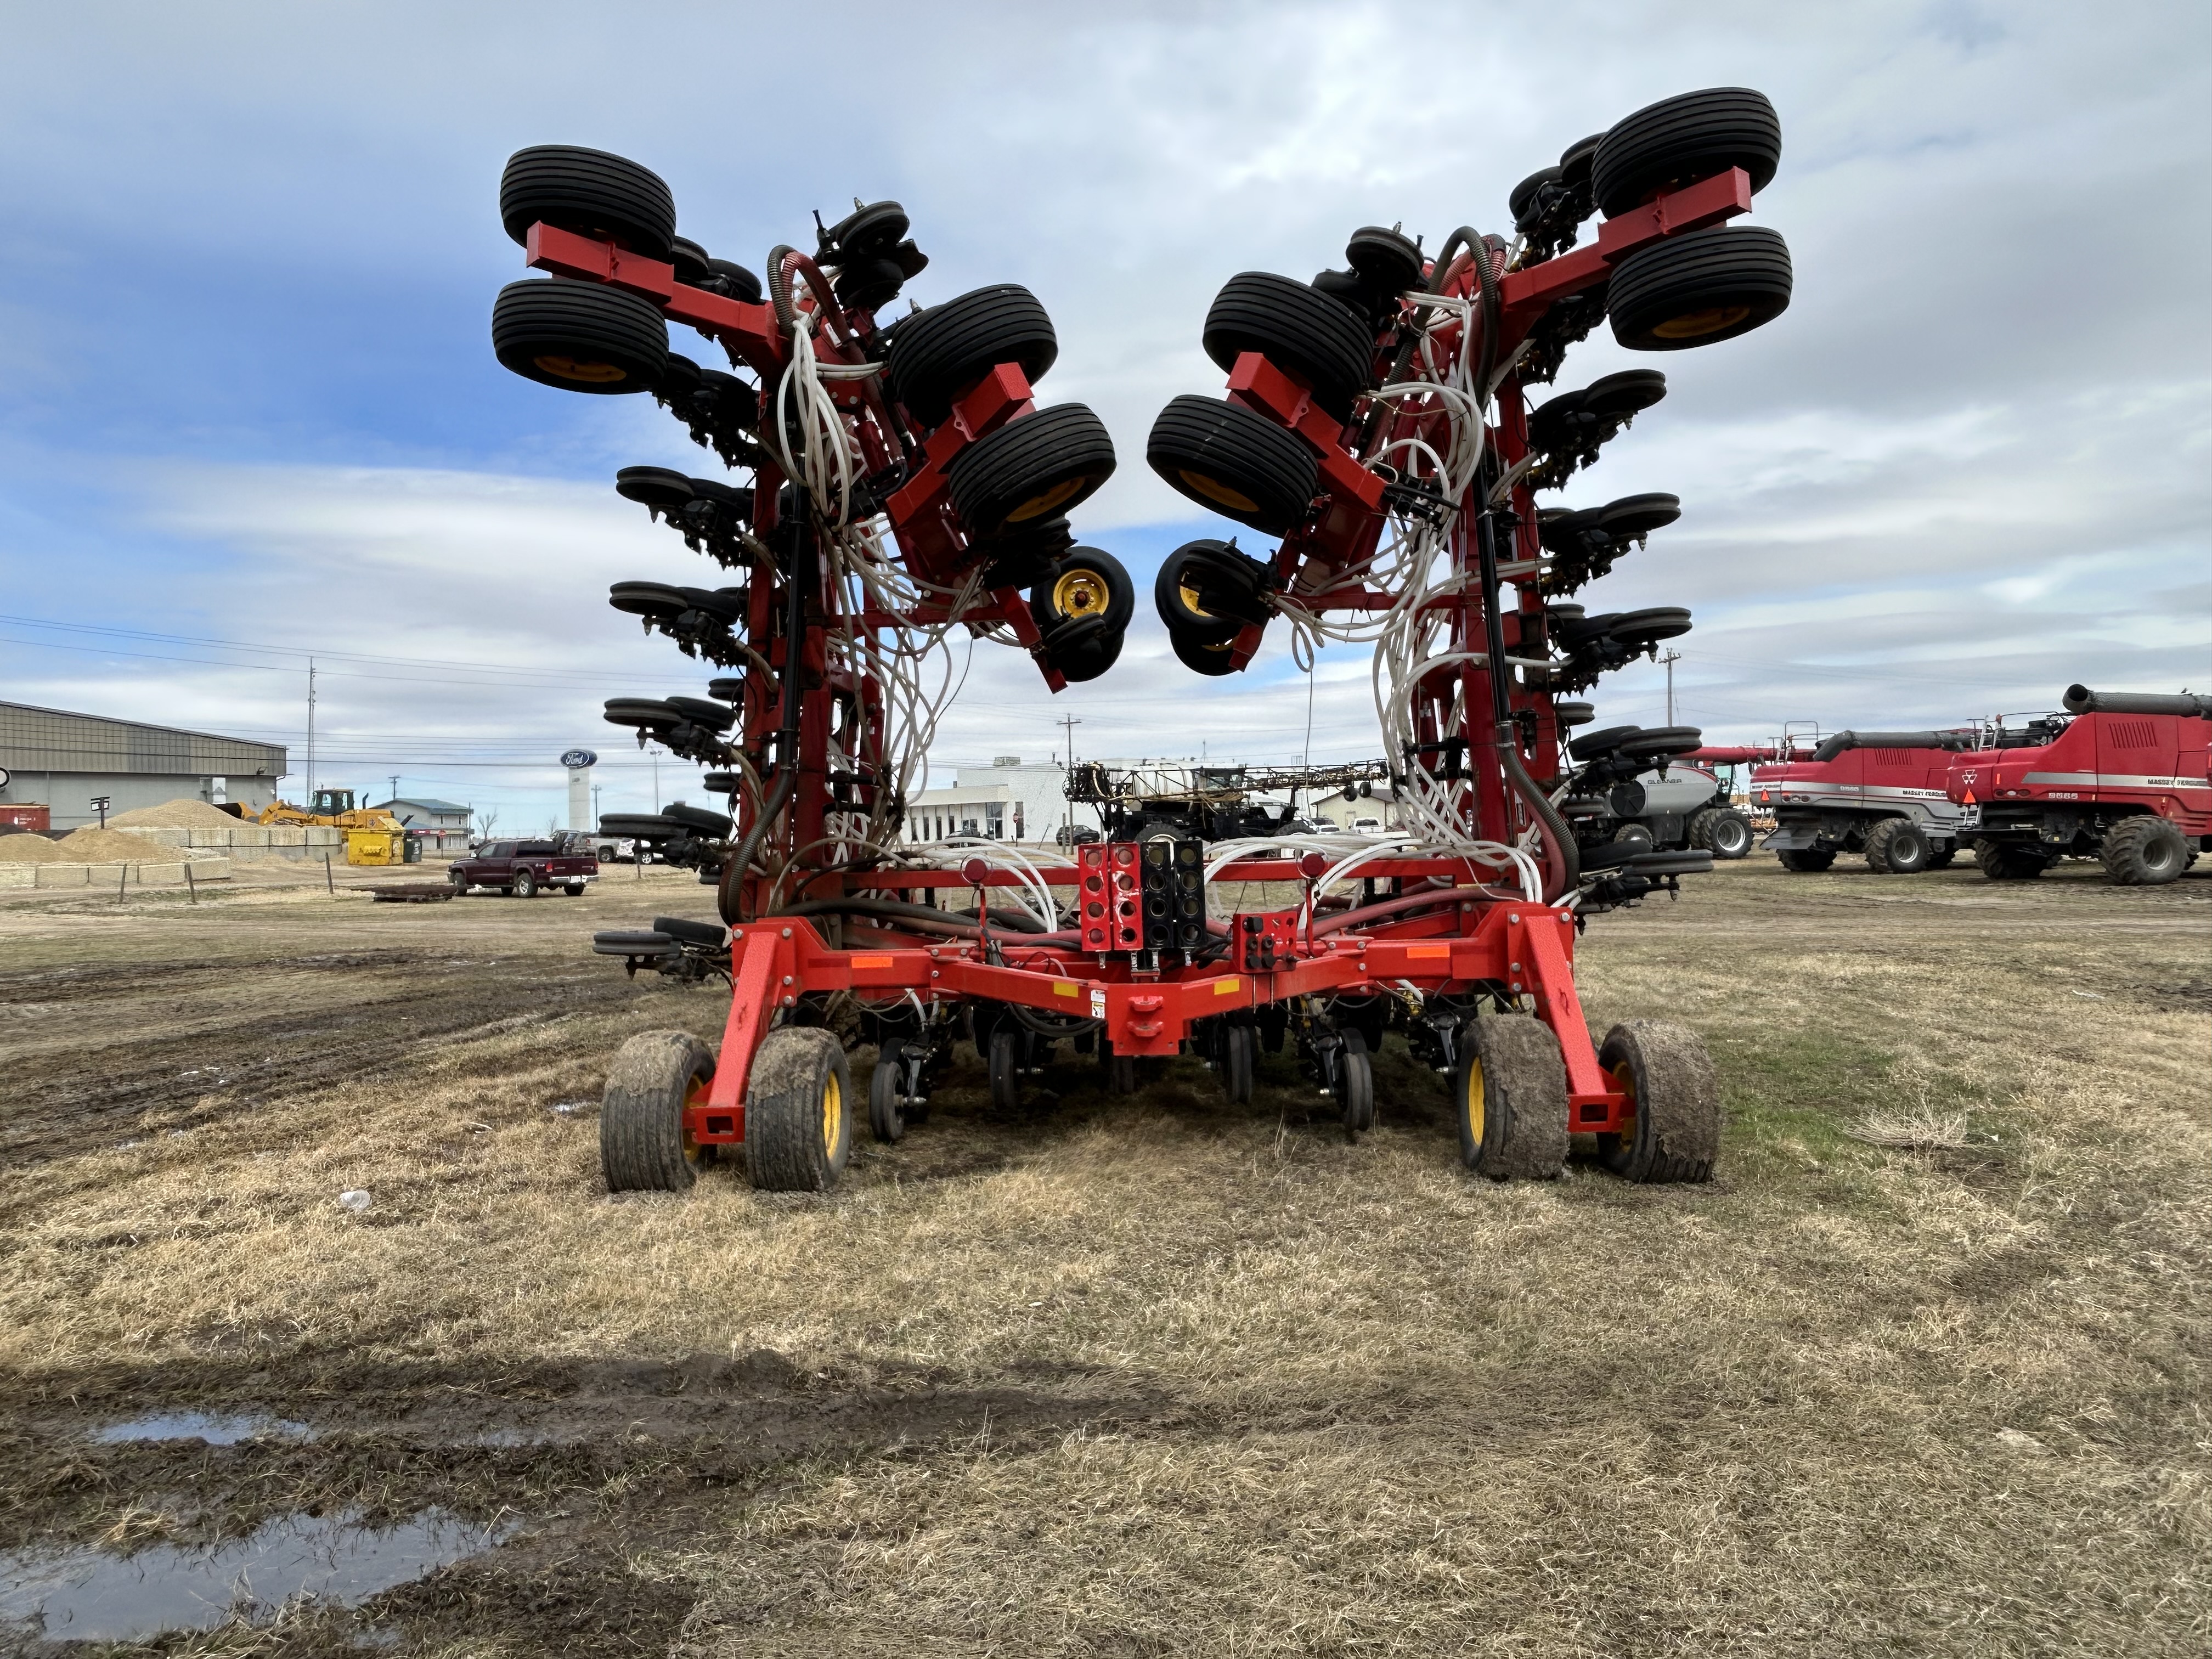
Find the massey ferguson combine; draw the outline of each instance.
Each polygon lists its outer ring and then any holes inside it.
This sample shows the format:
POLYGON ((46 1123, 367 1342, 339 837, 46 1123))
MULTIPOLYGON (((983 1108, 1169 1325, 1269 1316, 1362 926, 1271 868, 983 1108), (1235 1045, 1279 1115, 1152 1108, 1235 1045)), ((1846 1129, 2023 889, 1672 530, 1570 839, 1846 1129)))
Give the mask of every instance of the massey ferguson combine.
MULTIPOLYGON (((716 767, 732 807, 634 830, 715 884, 720 924, 670 919, 595 944, 635 970, 729 979, 732 998, 719 1055, 682 1031, 635 1036, 614 1059, 601 1127, 610 1187, 683 1188, 718 1151, 739 1147, 756 1187, 821 1189, 844 1168, 853 1133, 846 1042, 878 1045, 867 1119, 885 1141, 921 1116, 959 1040, 985 1057, 994 1102, 1012 1110, 1060 1043, 1096 1054, 1125 1090, 1139 1057, 1203 1054, 1233 1101, 1249 1098, 1258 1046, 1289 1042, 1355 1137, 1376 1120, 1370 1056, 1387 1028, 1452 1080, 1463 1162, 1496 1178, 1556 1176, 1576 1132, 1631 1181, 1703 1181, 1719 1142, 1717 1084, 1698 1039, 1678 1025, 1631 1020, 1592 1044, 1573 981, 1580 916, 1668 889, 1711 857, 1618 842, 1586 851, 1553 803, 1571 785, 1559 696, 1689 626, 1679 609, 1589 618, 1547 600, 1593 578, 1679 511, 1670 496, 1539 514, 1531 492, 1561 483, 1664 389, 1656 373, 1615 375, 1528 411, 1525 398, 1601 320, 1630 349, 1671 351, 1735 337, 1779 315, 1791 291, 1788 251, 1773 231, 1732 225, 1779 164, 1779 122, 1759 93, 1724 88, 1664 100, 1581 143, 1514 191, 1512 240, 1458 228, 1431 255, 1397 229, 1357 232, 1343 272, 1231 277, 1206 320, 1205 346, 1229 375, 1228 398, 1177 398, 1154 428, 1146 457, 1176 487, 1281 544, 1264 561, 1219 542, 1183 550, 1160 587, 1179 657, 1204 673, 1236 672, 1280 616, 1310 651, 1323 636, 1372 640, 1386 753, 1405 834, 1098 842, 1056 855, 994 842, 901 839, 945 679, 921 672, 952 629, 1027 647, 1051 688, 1109 668, 1128 617, 1127 583, 1110 558, 1073 547, 1063 516, 1104 478, 1113 452, 1086 410, 1036 410, 1029 390, 1054 355, 1048 323, 1024 289, 984 289, 878 328, 872 317, 923 265, 896 207, 880 203, 819 234, 815 254, 773 249, 764 283, 676 239, 665 186, 641 167, 592 152, 524 151, 501 188, 507 227, 552 280, 510 287, 494 318, 501 362, 549 386, 653 392, 748 483, 627 473, 619 486, 741 579, 724 590, 618 588, 613 602, 729 672, 702 699, 623 700, 608 716, 716 767), (717 340, 751 384, 668 355, 667 320, 717 340), (1254 882, 1289 887, 1295 902, 1224 915, 1216 891, 1254 882)), ((1698 746, 1694 731, 1614 740, 1610 759, 1644 766, 1698 746)))
POLYGON ((2064 713, 2030 717, 2020 725, 1993 721, 1978 748, 1954 757, 1948 775, 1948 795, 1960 814, 1960 833, 1974 839, 1979 867, 1992 879, 2029 879, 2067 856, 2098 858, 2118 885, 2155 885, 2176 881, 2212 844, 2212 781, 2208 781, 2208 743, 2212 741, 2212 696, 2100 693, 2075 684, 2064 694, 2064 713))
POLYGON ((1821 740, 1806 757, 1795 750, 1784 758, 1772 747, 1699 750, 1704 758, 1754 762, 1749 792, 1754 805, 1773 811, 1777 828, 1761 842, 1789 871, 1824 872, 1844 853, 1863 854, 1869 869, 1881 874, 1911 874, 1950 865, 1960 848, 1960 813, 1946 793, 1951 762, 1976 741, 1972 729, 1947 732, 1844 732, 1821 740))

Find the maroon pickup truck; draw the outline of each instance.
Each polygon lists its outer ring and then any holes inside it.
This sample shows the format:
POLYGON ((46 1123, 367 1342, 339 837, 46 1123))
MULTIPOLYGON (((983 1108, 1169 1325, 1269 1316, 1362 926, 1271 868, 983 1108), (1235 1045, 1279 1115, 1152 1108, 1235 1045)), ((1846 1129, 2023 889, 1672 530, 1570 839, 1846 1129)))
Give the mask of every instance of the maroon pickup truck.
POLYGON ((548 840, 489 842, 450 866, 448 878, 459 896, 474 888, 496 889, 517 897, 532 897, 541 890, 556 889, 574 896, 582 894, 587 883, 598 878, 598 860, 588 852, 568 852, 560 841, 548 840))

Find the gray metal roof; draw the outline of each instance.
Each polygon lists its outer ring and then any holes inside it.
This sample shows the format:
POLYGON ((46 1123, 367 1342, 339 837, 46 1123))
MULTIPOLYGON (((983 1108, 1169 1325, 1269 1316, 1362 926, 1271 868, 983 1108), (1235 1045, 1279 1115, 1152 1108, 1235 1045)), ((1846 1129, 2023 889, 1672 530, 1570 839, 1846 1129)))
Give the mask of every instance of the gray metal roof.
POLYGON ((473 811, 470 806, 433 798, 412 797, 396 797, 390 800, 380 804, 381 807, 412 806, 433 812, 469 814, 473 811))
POLYGON ((280 777, 288 770, 285 746, 0 701, 0 765, 17 773, 115 773, 187 776, 280 777))

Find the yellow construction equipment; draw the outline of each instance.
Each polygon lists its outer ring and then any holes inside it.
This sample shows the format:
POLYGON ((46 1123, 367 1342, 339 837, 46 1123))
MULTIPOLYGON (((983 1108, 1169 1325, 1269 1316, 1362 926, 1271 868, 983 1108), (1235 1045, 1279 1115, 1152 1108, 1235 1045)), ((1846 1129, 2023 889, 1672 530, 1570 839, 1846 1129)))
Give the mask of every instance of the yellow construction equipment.
POLYGON ((420 856, 399 821, 387 811, 356 806, 353 791, 320 788, 313 793, 309 806, 305 809, 278 799, 263 809, 255 822, 264 827, 333 827, 344 831, 345 860, 350 866, 382 866, 412 861, 420 856))

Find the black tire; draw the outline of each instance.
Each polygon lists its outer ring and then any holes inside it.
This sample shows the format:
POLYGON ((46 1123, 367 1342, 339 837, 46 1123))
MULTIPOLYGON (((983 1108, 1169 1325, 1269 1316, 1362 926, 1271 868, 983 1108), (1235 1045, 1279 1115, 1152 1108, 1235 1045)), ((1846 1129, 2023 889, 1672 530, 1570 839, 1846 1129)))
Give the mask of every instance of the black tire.
POLYGON ((668 354, 666 325, 659 308, 636 295, 597 283, 556 278, 508 283, 495 299, 491 326, 495 355, 504 367, 530 380, 565 391, 605 396, 648 392, 662 379, 668 354))
POLYGON ((1315 402, 1339 421, 1348 418, 1354 400, 1373 384, 1374 332, 1340 301, 1305 283, 1270 273, 1246 271, 1231 278, 1217 295, 1205 322, 1201 342, 1209 357, 1226 373, 1244 351, 1258 351, 1279 368, 1295 374, 1312 386, 1315 402))
POLYGON ((1354 1139, 1374 1127, 1375 1109, 1372 1066, 1365 1040, 1358 1030, 1346 1029, 1338 1033, 1341 1044, 1336 1092, 1342 1122, 1348 1138, 1354 1139))
POLYGON ((1942 870, 1949 866, 1954 860, 1959 845, 1955 839, 1933 842, 1926 867, 1931 871, 1942 870))
POLYGON ((1071 684, 1086 683, 1101 678, 1117 663, 1126 638, 1124 632, 1102 630, 1075 638, 1048 642, 1043 650, 1044 662, 1071 684))
POLYGON ((586 890, 585 884, 579 883, 572 883, 562 886, 556 890, 568 896, 581 896, 586 890))
POLYGON ((733 827, 733 819, 727 815, 678 802, 666 806, 659 816, 682 828, 714 839, 727 837, 733 827))
POLYGON ((952 402, 999 363, 1016 363, 1032 384, 1041 380, 1057 359, 1057 338, 1045 308, 1029 290, 1017 284, 1000 284, 974 290, 902 319, 891 329, 886 363, 893 393, 915 418, 933 429, 947 419, 952 402))
POLYGON ((1231 1025, 1222 1032, 1221 1076, 1225 1098, 1231 1104, 1247 1104, 1252 1097, 1256 1055, 1256 1042, 1254 1031, 1249 1026, 1231 1025))
POLYGON ((609 1191, 683 1191, 691 1187, 706 1149, 691 1141, 684 1130, 684 1109, 688 1099, 712 1081, 714 1057, 705 1043, 685 1031, 664 1030, 635 1035, 618 1049, 608 1074, 603 1101, 600 1129, 603 1173, 609 1191))
POLYGON ((1787 246, 1779 234, 1764 227, 1722 225, 1669 237, 1632 252, 1614 268, 1608 290, 1607 312, 1616 341, 1631 350, 1662 351, 1703 346, 1740 336, 1770 322, 1786 310, 1791 295, 1792 270, 1787 246))
POLYGON ((1101 420, 1085 404, 1067 403, 1011 422, 959 453, 945 469, 953 503, 972 539, 983 539, 1068 512, 1097 491, 1115 471, 1113 444, 1101 420))
POLYGON ((522 899, 532 898, 537 895, 538 886, 534 874, 527 869, 515 871, 511 877, 509 890, 512 896, 522 899))
POLYGON ((1777 858, 1785 869, 1802 873, 1823 872, 1831 867, 1837 855, 1833 850, 1817 848, 1778 850, 1777 858))
POLYGON ((852 1122, 849 1072, 844 1050, 834 1034, 822 1027, 781 1026, 769 1032, 753 1057, 747 1090, 745 1143, 750 1182, 757 1190, 822 1191, 833 1186, 849 1155, 852 1122))
POLYGON ((1927 837, 1909 818, 1892 817, 1880 820, 1866 833, 1864 855, 1869 867, 1879 873, 1916 874, 1927 868, 1930 847, 1927 837))
POLYGON ((611 240, 655 260, 671 258, 677 216, 671 191, 657 173, 623 157, 583 147, 547 144, 518 150, 507 160, 500 184, 500 212, 507 234, 520 245, 525 242, 531 225, 540 221, 581 235, 611 240))
POLYGON ((1996 880, 2024 880, 2039 878, 2050 863, 2039 851, 1984 840, 1977 843, 1976 863, 1987 878, 1996 880))
POLYGON ((1090 547, 1075 547, 1056 559, 1048 576, 1030 594, 1030 606, 1040 631, 1048 637, 1066 622, 1102 616, 1107 632, 1120 634, 1133 617, 1133 585, 1124 565, 1110 553, 1090 547))
POLYGON ((454 890, 454 897, 465 896, 470 890, 471 884, 465 876, 457 870, 448 870, 448 881, 454 890))
POLYGON ((1212 398, 1185 394, 1170 401, 1155 421, 1147 442, 1146 461, 1170 486, 1202 507, 1268 535, 1284 535, 1306 517, 1317 491, 1318 459, 1301 438, 1249 410, 1212 398))
POLYGON ((1748 173, 1754 193, 1770 183, 1778 168, 1782 143, 1779 118, 1766 96, 1748 88, 1716 88, 1676 95, 1646 106, 1619 120, 1600 140, 1592 163, 1592 185, 1597 206, 1608 218, 1627 211, 1660 191, 1675 188, 1740 166, 1748 173))
POLYGON ((1023 1033, 1009 1021, 993 1030, 988 1042, 988 1063, 990 1101, 1000 1111, 1018 1111, 1023 1104, 1021 1064, 1023 1058, 1023 1033))
POLYGON ((1113 1054, 1106 1040, 1102 1037, 1099 1047, 1099 1061, 1105 1076, 1107 1091, 1115 1096, 1126 1097, 1134 1095, 1139 1088, 1135 1056, 1113 1054))
POLYGON ((1224 677, 1237 671, 1233 664, 1231 641, 1214 646, 1205 645, 1194 638, 1178 633, 1170 633, 1171 649, 1177 660, 1196 673, 1211 678, 1224 677))
POLYGON ((1752 826, 1747 816, 1731 808, 1717 810, 1707 829, 1704 847, 1716 860, 1735 860, 1746 858, 1752 849, 1754 838, 1752 826))
POLYGON ((1569 744, 1569 754, 1577 762, 1589 763, 1613 751, 1620 744, 1644 729, 1635 726, 1617 726, 1584 733, 1569 744))
POLYGON ((2159 885, 2179 880, 2190 864, 2191 848, 2179 828, 2163 817, 2148 814, 2126 817, 2105 833, 2098 854, 2111 881, 2120 885, 2159 885))
POLYGON ((1455 1104, 1462 1161, 1468 1169, 1496 1179, 1556 1179, 1563 1169, 1570 1143, 1568 1091, 1564 1061, 1558 1039, 1540 1021, 1528 1014, 1510 1012, 1474 1021, 1454 1073, 1455 1104))
POLYGON ((1199 543, 1179 547, 1164 561, 1156 577, 1154 596, 1156 612, 1172 635, 1181 635, 1201 646, 1218 646, 1233 641, 1245 623, 1234 617, 1215 614, 1204 608, 1199 589, 1186 578, 1195 547, 1222 547, 1220 543, 1199 543))
POLYGON ((1609 839, 1616 844, 1637 846, 1648 849, 1656 848, 1656 840, 1650 828, 1638 821, 1620 824, 1609 839))
POLYGON ((870 1085, 869 1103, 870 1127, 876 1140, 887 1145, 902 1139, 907 1127, 901 1074, 904 1044, 900 1039, 887 1039, 880 1045, 870 1085))
POLYGON ((1630 1096, 1636 1113, 1633 1128, 1627 1133, 1597 1136, 1600 1155, 1614 1173, 1638 1182, 1700 1182, 1710 1180, 1719 1149, 1721 1115, 1717 1080, 1704 1042, 1687 1028, 1665 1022, 1638 1020, 1615 1025, 1600 1050, 1599 1063, 1630 1096))

